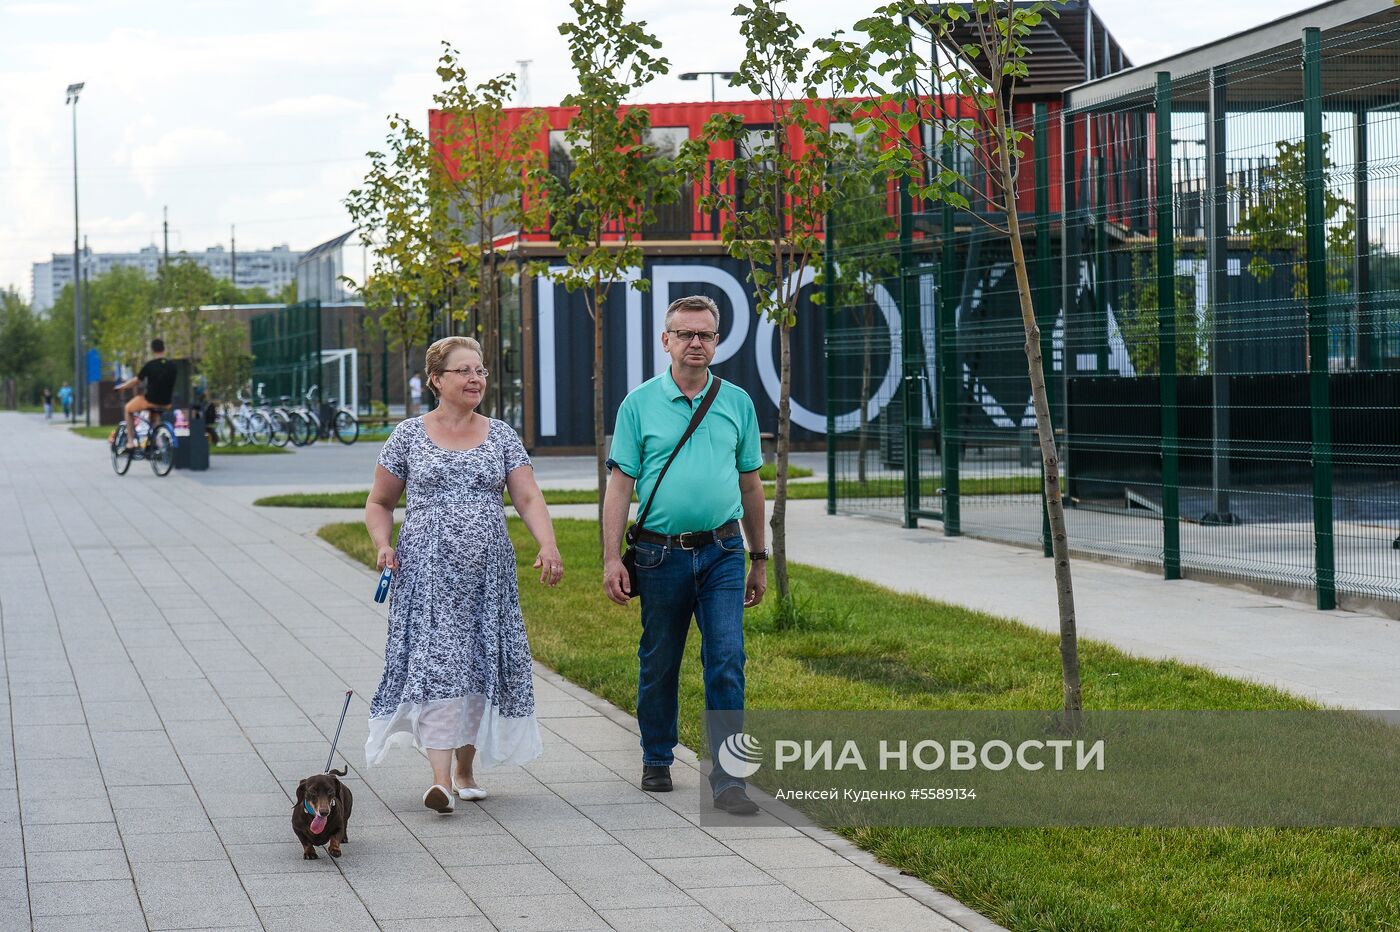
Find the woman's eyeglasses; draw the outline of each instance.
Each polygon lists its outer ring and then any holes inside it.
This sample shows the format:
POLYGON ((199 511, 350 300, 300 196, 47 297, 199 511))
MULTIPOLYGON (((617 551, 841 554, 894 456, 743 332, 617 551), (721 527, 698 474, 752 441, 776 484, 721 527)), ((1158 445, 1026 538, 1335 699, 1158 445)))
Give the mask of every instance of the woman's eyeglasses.
POLYGON ((473 374, 482 379, 486 379, 489 375, 489 370, 484 367, 473 368, 465 367, 454 369, 445 369, 444 372, 456 373, 465 378, 473 374))

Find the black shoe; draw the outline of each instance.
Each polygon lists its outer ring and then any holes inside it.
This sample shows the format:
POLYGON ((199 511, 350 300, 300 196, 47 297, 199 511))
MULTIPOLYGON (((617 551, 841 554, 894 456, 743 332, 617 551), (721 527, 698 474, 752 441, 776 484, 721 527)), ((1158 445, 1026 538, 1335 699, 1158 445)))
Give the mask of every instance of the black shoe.
POLYGON ((641 786, 643 790, 650 792, 670 792, 673 788, 669 766, 656 766, 644 765, 641 786))
POLYGON ((731 786, 715 797, 713 803, 714 807, 734 815, 754 815, 759 811, 759 807, 747 797, 745 790, 742 786, 731 786))

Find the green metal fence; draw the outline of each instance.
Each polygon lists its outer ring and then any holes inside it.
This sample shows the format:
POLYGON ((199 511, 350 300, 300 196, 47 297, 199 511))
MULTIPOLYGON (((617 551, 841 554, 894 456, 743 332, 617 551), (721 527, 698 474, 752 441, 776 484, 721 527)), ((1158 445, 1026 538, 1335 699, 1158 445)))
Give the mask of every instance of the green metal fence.
MULTIPOLYGON (((1269 48, 1177 74, 1140 69, 1077 89, 1020 116, 1035 143, 1022 168, 1023 229, 1065 482, 1070 545, 1079 552, 1158 567, 1164 576, 1215 575, 1286 590, 1313 590, 1322 609, 1350 596, 1400 602, 1400 159, 1400 15, 1377 15, 1325 29, 1307 28, 1269 48)), ((832 213, 827 262, 837 282, 872 254, 896 265, 867 271, 885 284, 902 327, 893 329, 858 288, 829 286, 828 358, 833 510, 886 514, 907 524, 941 519, 944 529, 1045 548, 1045 521, 1022 326, 1007 242, 969 215, 933 205, 901 205, 886 192, 869 192, 832 213), (879 397, 870 381, 897 364, 896 391, 879 397), (879 401, 858 424, 848 418, 860 398, 879 401)))
POLYGON ((321 352, 323 347, 321 306, 319 301, 313 300, 290 305, 250 319, 250 344, 254 360, 252 380, 254 391, 262 384, 264 394, 271 399, 287 396, 299 401, 312 385, 321 385, 324 398, 326 384, 322 378, 321 352))

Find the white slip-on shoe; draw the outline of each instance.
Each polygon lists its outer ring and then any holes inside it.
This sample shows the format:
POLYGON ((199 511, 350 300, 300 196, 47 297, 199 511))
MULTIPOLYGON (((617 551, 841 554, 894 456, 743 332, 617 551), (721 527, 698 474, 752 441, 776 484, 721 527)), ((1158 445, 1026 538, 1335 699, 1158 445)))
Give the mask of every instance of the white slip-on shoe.
POLYGON ((443 786, 435 784, 424 793, 423 802, 426 807, 442 814, 448 814, 453 812, 454 804, 452 796, 443 786))
POLYGON ((462 800, 473 801, 484 799, 489 795, 486 789, 479 787, 456 787, 457 794, 462 800))

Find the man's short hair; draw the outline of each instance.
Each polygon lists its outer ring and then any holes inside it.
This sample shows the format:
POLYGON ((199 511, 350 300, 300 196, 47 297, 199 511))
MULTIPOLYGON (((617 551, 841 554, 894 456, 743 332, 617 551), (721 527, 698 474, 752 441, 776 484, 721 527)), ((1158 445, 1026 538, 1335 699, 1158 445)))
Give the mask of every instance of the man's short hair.
POLYGON ((664 327, 669 330, 674 315, 680 311, 707 311, 714 316, 716 331, 720 326, 720 313, 716 303, 709 297, 702 295, 691 295, 672 301, 665 312, 664 321, 664 327))
POLYGON ((150 347, 152 352, 160 353, 165 351, 165 345, 163 339, 159 338, 154 338, 151 342, 150 347))

